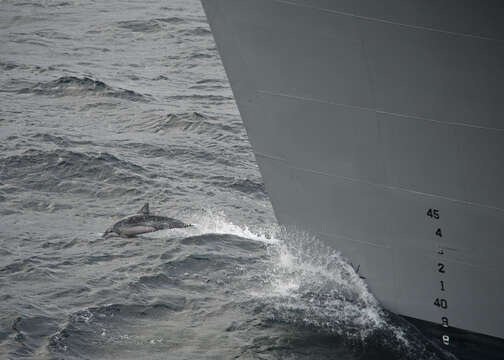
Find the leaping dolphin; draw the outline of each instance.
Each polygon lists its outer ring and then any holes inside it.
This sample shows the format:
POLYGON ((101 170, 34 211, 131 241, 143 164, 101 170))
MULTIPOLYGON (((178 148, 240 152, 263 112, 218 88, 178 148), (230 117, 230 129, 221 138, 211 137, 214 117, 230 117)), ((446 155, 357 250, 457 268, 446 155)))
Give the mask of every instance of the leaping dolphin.
POLYGON ((152 232, 164 229, 183 228, 192 226, 179 220, 167 217, 150 214, 149 203, 146 203, 138 212, 138 213, 124 218, 115 223, 104 232, 103 237, 111 237, 115 236, 124 237, 134 237, 140 234, 152 232))

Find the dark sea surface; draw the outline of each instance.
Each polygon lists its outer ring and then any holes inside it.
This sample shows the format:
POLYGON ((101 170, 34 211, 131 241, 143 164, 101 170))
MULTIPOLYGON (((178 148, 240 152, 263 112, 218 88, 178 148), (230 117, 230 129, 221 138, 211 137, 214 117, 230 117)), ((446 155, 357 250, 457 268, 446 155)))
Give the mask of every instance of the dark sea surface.
POLYGON ((354 270, 339 255, 305 233, 278 227, 200 2, 196 0, 137 1, 2 1, 0 10, 0 359, 444 359, 449 357, 435 349, 412 326, 383 310, 354 270), (103 231, 120 218, 135 212, 147 201, 154 212, 194 224, 191 228, 159 231, 134 238, 101 238, 103 231))

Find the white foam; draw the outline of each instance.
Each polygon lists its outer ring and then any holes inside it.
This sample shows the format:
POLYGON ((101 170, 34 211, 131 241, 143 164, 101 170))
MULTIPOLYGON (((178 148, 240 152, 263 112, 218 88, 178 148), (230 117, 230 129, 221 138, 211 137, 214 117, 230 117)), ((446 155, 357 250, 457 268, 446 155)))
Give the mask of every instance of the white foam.
POLYGON ((266 225, 261 228, 253 229, 246 225, 238 225, 234 223, 227 217, 223 211, 210 209, 211 210, 204 210, 200 212, 192 214, 189 222, 195 226, 183 229, 186 233, 195 235, 204 234, 224 234, 233 235, 270 244, 275 244, 279 242, 274 235, 278 227, 277 225, 266 225))
MULTIPOLYGON (((376 299, 370 292, 365 283, 338 252, 322 243, 313 236, 299 231, 289 231, 277 225, 269 225, 253 229, 246 225, 238 225, 229 220, 223 211, 206 210, 191 215, 191 222, 195 226, 182 229, 175 229, 180 235, 189 236, 208 234, 230 234, 268 244, 269 261, 265 265, 261 286, 249 289, 249 294, 265 304, 269 308, 271 317, 277 320, 312 326, 342 335, 360 338, 364 340, 376 330, 388 327, 402 343, 407 343, 403 331, 388 324, 384 312, 376 299)), ((165 230, 158 235, 167 235, 165 230)), ((167 230, 173 234, 175 230, 167 230)))
POLYGON ((386 326, 383 311, 375 298, 369 291, 366 284, 359 277, 348 263, 341 257, 339 253, 323 244, 314 237, 302 232, 298 232, 282 230, 278 233, 279 237, 277 244, 269 247, 270 262, 268 267, 265 271, 266 279, 262 288, 253 290, 252 294, 270 307, 272 316, 276 320, 298 323, 323 329, 340 334, 365 338, 375 330, 386 326))

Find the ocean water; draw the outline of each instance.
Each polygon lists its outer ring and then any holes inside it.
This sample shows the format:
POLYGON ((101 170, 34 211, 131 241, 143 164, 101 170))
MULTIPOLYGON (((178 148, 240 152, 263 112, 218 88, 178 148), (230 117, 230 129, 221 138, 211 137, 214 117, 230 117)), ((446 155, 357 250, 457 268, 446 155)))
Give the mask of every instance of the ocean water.
POLYGON ((434 347, 407 322, 385 311, 344 259, 308 234, 278 226, 201 6, 197 0, 134 1, 55 0, 23 1, 1 0, 0 5, 0 359, 440 359, 453 358, 434 347), (117 219, 135 212, 147 201, 154 212, 194 224, 192 228, 161 231, 127 239, 101 237, 102 232, 117 219))

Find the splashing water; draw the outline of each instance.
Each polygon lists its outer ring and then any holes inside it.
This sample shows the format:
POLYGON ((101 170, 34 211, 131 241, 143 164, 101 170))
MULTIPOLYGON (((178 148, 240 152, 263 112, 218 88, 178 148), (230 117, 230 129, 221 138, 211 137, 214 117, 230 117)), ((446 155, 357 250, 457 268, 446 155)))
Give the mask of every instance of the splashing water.
POLYGON ((195 226, 179 229, 172 229, 160 231, 149 237, 164 237, 168 234, 179 234, 196 236, 206 234, 232 235, 247 239, 261 242, 267 244, 277 244, 281 241, 275 236, 279 232, 280 226, 272 224, 261 226, 250 227, 246 225, 237 225, 230 220, 222 210, 208 209, 202 209, 202 210, 191 214, 183 219, 187 222, 195 226))
MULTIPOLYGON (((253 228, 232 223, 222 211, 209 210, 193 215, 194 228, 188 230, 195 235, 212 233, 233 235, 265 243, 268 257, 261 277, 260 286, 249 290, 252 296, 265 306, 268 319, 311 327, 331 333, 364 340, 375 331, 389 326, 384 313, 376 298, 370 293, 365 283, 339 253, 325 245, 313 236, 303 232, 285 228, 277 225, 269 225, 253 228)), ((396 335, 401 336, 399 328, 396 335)))
POLYGON ((382 308, 378 301, 369 291, 366 284, 358 275, 351 266, 339 253, 308 233, 285 228, 275 224, 251 226, 237 224, 230 220, 223 211, 203 210, 186 216, 194 226, 189 228, 165 230, 147 235, 152 238, 199 238, 213 235, 226 236, 236 242, 250 240, 264 244, 265 251, 261 262, 249 267, 235 266, 249 274, 234 284, 236 298, 232 302, 246 308, 253 308, 256 315, 264 321, 274 324, 283 324, 293 328, 303 329, 341 339, 359 347, 376 346, 380 349, 384 347, 395 353, 400 353, 408 358, 416 358, 420 353, 422 358, 431 359, 440 359, 435 353, 428 349, 418 333, 407 324, 382 308))
POLYGON ((325 245, 313 236, 306 233, 271 224, 257 228, 252 228, 245 225, 238 225, 229 220, 222 211, 206 210, 192 216, 194 227, 180 230, 192 235, 211 234, 227 234, 265 243, 268 257, 261 279, 259 288, 250 289, 251 295, 265 305, 268 316, 271 320, 307 326, 339 335, 365 339, 376 330, 388 326, 385 315, 377 300, 369 291, 366 285, 339 253, 325 245))
POLYGON ((268 276, 262 290, 253 294, 263 300, 266 305, 273 320, 296 324, 311 327, 334 334, 365 339, 377 329, 383 328, 388 325, 378 302, 368 290, 366 285, 347 262, 343 260, 339 253, 323 244, 314 237, 302 232, 290 231, 284 229, 279 232, 280 240, 277 245, 268 247, 271 260, 269 267, 265 272, 268 276))
POLYGON ((253 298, 253 305, 268 321, 306 328, 333 336, 339 336, 348 341, 365 346, 385 348, 408 359, 454 359, 451 355, 447 354, 426 342, 418 330, 400 318, 383 309, 366 285, 353 268, 339 253, 308 233, 275 225, 271 225, 254 228, 237 225, 227 219, 223 212, 208 212, 199 216, 198 231, 222 234, 229 234, 266 243, 267 257, 261 276, 255 279, 259 285, 246 290, 248 296, 253 298))

